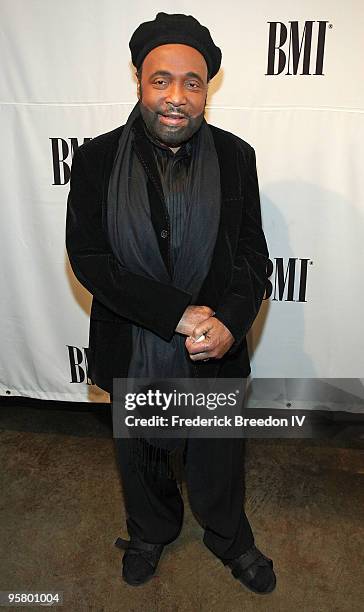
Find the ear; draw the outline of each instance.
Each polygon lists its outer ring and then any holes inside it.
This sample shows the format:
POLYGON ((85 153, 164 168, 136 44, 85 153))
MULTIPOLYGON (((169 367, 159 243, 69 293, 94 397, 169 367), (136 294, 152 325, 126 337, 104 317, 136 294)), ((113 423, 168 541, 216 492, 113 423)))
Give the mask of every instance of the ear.
POLYGON ((138 100, 141 100, 141 76, 139 71, 137 70, 135 74, 136 74, 137 84, 137 94, 138 100))

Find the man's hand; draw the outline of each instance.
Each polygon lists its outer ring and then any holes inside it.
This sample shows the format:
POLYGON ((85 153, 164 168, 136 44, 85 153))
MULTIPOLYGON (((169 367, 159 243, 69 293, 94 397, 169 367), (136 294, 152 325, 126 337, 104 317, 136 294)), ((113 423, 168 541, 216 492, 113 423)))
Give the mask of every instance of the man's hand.
POLYGON ((203 306, 191 305, 186 308, 183 314, 175 330, 175 331, 187 336, 191 336, 196 326, 204 321, 213 315, 214 311, 208 306, 203 306))
POLYGON ((202 360, 207 360, 211 358, 220 359, 230 348, 234 342, 234 337, 224 324, 216 318, 211 316, 211 317, 197 325, 190 336, 185 340, 185 345, 190 355, 191 360, 195 361, 202 360), (198 342, 195 341, 202 335, 205 335, 205 339, 198 342))

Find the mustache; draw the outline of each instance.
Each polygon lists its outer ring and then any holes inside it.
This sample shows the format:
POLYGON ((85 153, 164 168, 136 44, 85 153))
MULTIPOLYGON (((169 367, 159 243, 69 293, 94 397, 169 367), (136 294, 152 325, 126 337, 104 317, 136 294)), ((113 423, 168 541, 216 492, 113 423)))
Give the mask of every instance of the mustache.
POLYGON ((167 117, 176 118, 189 118, 190 116, 189 114, 175 109, 169 109, 166 111, 164 111, 160 110, 156 113, 167 117))

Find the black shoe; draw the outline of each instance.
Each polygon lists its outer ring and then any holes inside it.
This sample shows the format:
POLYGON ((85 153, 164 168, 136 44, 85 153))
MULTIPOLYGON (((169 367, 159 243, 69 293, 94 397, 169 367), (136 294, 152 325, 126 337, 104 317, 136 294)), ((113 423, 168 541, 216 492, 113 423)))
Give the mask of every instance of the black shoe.
POLYGON ((132 535, 130 541, 119 538, 115 541, 115 545, 126 550, 123 556, 122 565, 122 577, 129 585, 136 586, 142 585, 152 578, 155 572, 164 547, 164 544, 154 544, 148 543, 132 535))
POLYGON ((221 559, 222 562, 230 567, 232 575, 251 591, 258 594, 267 594, 273 591, 276 585, 276 577, 273 568, 273 561, 267 557, 262 553, 253 545, 250 549, 237 558, 232 560, 227 560, 221 559))

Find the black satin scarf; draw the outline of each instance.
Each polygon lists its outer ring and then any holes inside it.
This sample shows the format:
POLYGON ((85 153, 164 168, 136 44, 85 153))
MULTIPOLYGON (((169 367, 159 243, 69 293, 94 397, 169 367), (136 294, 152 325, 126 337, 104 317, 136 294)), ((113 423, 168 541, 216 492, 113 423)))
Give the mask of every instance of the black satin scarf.
MULTIPOLYGON (((169 276, 162 257, 152 222, 147 187, 147 175, 135 152, 133 145, 133 123, 140 119, 139 102, 131 113, 121 135, 109 183, 107 206, 107 218, 109 237, 112 250, 120 265, 132 272, 181 289, 192 294, 193 305, 209 269, 216 240, 220 217, 220 177, 219 164, 211 130, 205 120, 194 137, 194 144, 186 179, 186 202, 187 210, 184 221, 182 239, 174 266, 172 281, 169 276)), ((169 343, 148 329, 132 324, 132 353, 128 373, 129 393, 140 390, 132 379, 147 378, 151 388, 160 387, 163 381, 165 391, 166 379, 192 377, 192 365, 185 346, 185 336, 175 333, 169 343)), ((170 451, 180 448, 184 440, 169 438, 146 438, 149 446, 170 451)), ((149 461, 145 447, 140 453, 144 467, 149 461)))

